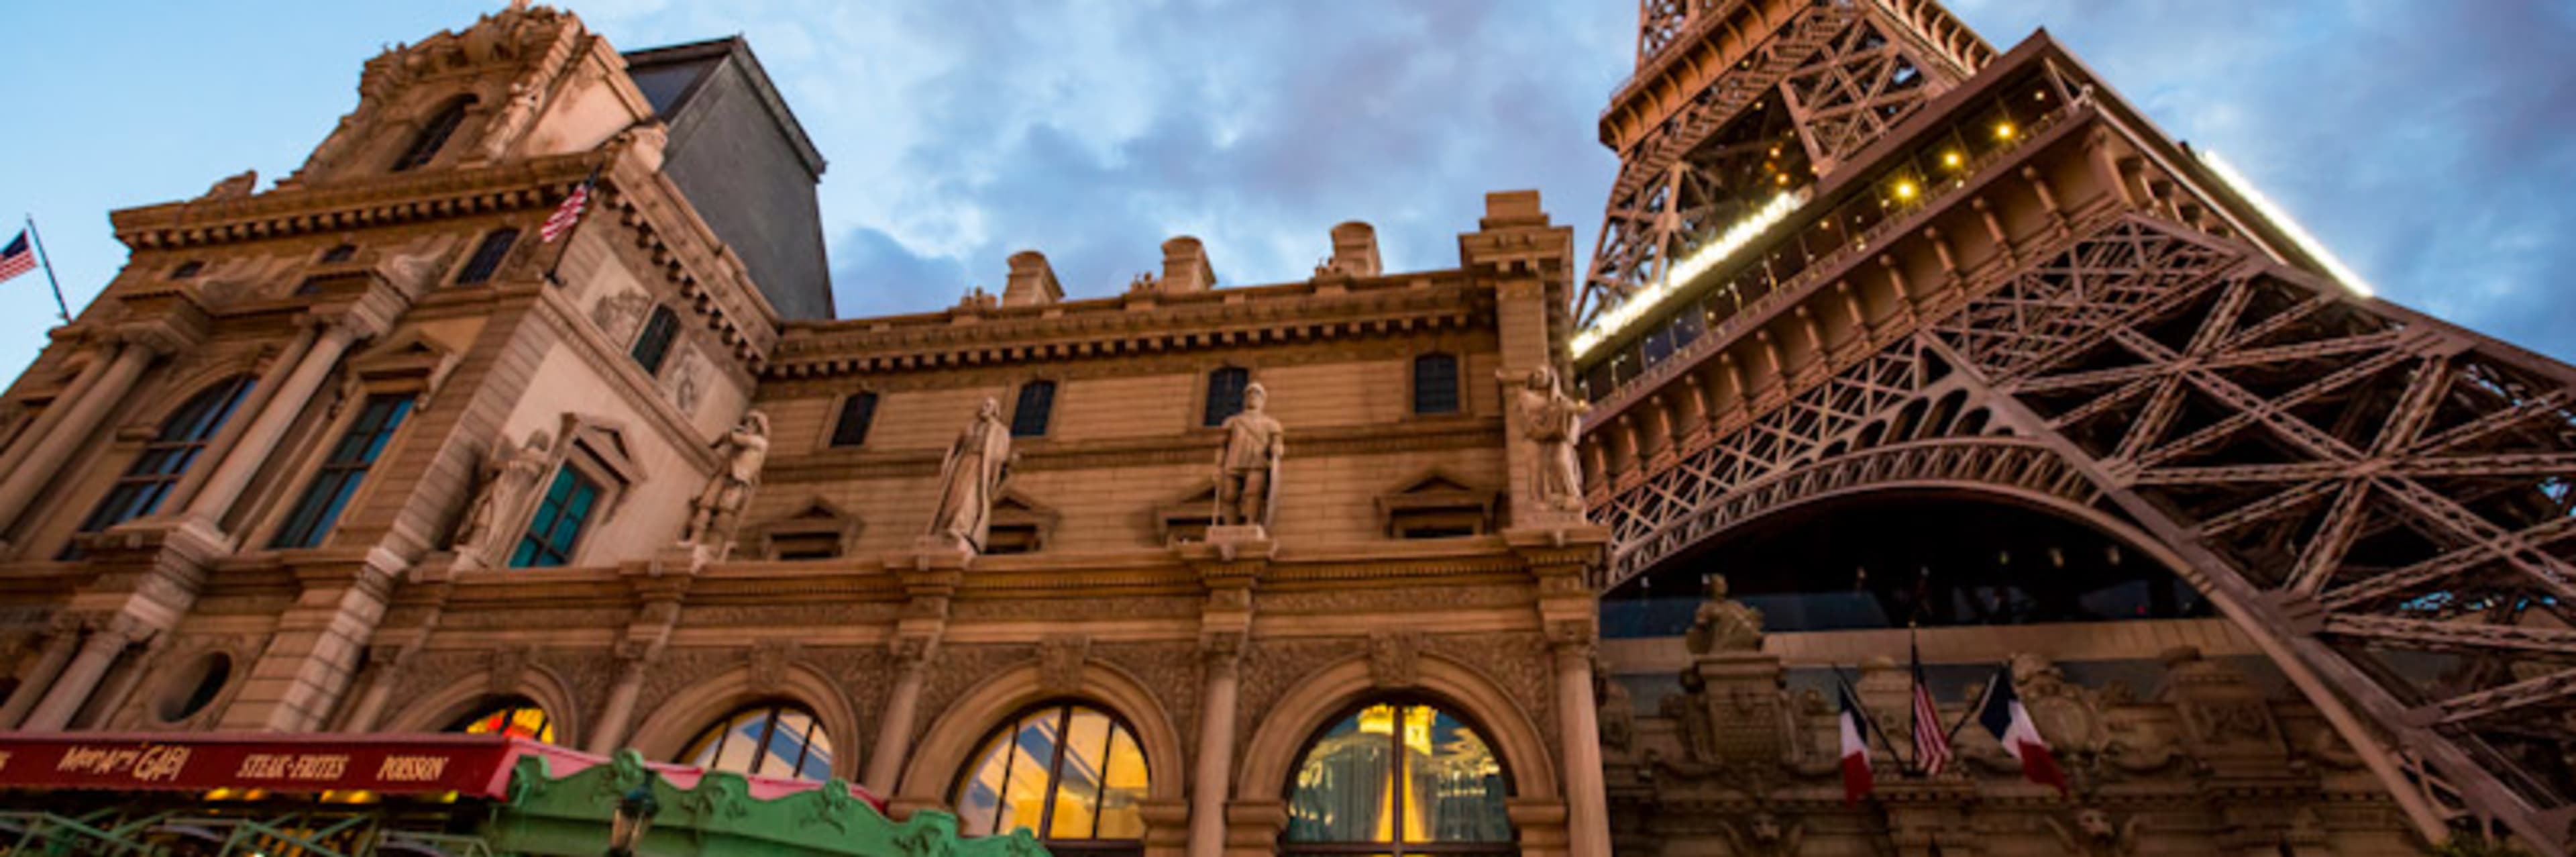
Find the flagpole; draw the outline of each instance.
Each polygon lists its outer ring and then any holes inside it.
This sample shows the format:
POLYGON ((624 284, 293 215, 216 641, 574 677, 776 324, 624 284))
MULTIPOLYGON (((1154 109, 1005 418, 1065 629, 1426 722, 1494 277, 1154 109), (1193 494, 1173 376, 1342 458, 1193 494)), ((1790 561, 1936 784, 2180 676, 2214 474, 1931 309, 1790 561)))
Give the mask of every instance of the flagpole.
POLYGON ((45 270, 62 319, 67 324, 71 322, 67 306, 54 271, 50 264, 50 254, 44 250, 40 234, 30 212, 25 217, 28 231, 36 253, 45 270))
POLYGON ((1848 679, 1839 665, 1828 665, 1840 685, 1849 692, 1853 701, 1865 703, 1855 710, 1867 726, 1867 730, 1880 747, 1886 750, 1892 759, 1902 760, 1887 737, 1883 729, 1876 723, 1874 714, 1866 706, 1865 702, 1857 691, 1856 684, 1848 679))
MULTIPOLYGON (((577 236, 581 223, 586 219, 587 209, 596 203, 596 199, 585 199, 582 211, 576 213, 573 221, 560 238, 566 246, 557 252, 544 274, 544 278, 548 283, 559 286, 563 285, 556 275, 563 259, 570 252, 573 239, 577 236)), ((596 183, 604 165, 596 165, 576 191, 595 196, 597 191, 596 183)))

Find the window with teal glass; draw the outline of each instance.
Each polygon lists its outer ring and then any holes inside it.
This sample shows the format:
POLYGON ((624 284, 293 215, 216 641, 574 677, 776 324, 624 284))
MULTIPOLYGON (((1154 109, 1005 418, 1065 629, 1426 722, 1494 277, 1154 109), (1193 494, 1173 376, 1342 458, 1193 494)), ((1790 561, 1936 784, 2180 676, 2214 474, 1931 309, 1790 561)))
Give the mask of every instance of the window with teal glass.
POLYGON ((561 468, 545 494, 525 534, 512 554, 509 565, 515 568, 563 566, 568 563, 585 525, 600 496, 600 486, 570 466, 561 468))
POLYGON ((292 506, 285 524, 272 540, 272 548, 307 548, 319 545, 411 409, 414 398, 408 394, 381 394, 368 397, 344 434, 332 446, 325 461, 300 499, 292 506))

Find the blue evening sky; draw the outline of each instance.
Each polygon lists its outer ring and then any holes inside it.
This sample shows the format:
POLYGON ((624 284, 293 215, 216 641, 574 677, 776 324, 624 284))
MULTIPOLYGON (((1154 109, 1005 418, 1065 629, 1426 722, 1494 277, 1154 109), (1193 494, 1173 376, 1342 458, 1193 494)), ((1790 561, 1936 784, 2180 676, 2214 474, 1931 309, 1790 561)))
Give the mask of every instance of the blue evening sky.
MULTIPOLYGON (((1301 280, 1328 251, 1327 228, 1347 218, 1374 222, 1391 270, 1455 265, 1455 233, 1473 228, 1484 191, 1534 187, 1588 258, 1615 160, 1595 142, 1594 117, 1633 61, 1634 0, 1123 0, 1093 3, 610 0, 573 7, 617 46, 627 49, 744 33, 831 163, 820 194, 843 316, 944 308, 970 285, 1000 286, 1010 252, 1044 250, 1073 296, 1109 295, 1159 263, 1158 242, 1181 233, 1201 236, 1224 283, 1301 280)), ((2564 359, 2576 358, 2576 242, 2576 50, 2576 4, 2543 0, 2265 0, 1957 0, 1951 6, 2002 49, 2044 25, 2174 135, 2222 152, 2391 298, 2564 359)), ((190 197, 248 167, 270 180, 289 172, 353 103, 360 64, 388 44, 463 25, 501 4, 411 0, 395 3, 22 3, 12 10, 0 73, 11 97, 0 127, 0 215, 36 214, 76 311, 125 259, 107 226, 109 210, 190 197)), ((55 321, 41 275, 0 283, 0 378, 26 365, 55 321)))

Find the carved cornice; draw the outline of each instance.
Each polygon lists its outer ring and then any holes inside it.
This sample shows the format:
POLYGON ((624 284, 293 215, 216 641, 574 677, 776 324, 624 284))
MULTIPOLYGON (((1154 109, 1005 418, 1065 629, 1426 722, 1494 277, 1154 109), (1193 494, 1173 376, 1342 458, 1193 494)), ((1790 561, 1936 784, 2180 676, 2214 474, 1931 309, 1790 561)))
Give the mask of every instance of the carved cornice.
MULTIPOLYGON (((1397 424, 1300 429, 1296 436, 1297 456, 1317 458, 1466 448, 1493 449, 1503 441, 1504 423, 1498 418, 1409 422, 1397 424)), ((1223 439, 1218 429, 1199 429, 1180 436, 1036 444, 1022 448, 1015 470, 1033 472, 1179 464, 1207 464, 1223 439)), ((938 474, 944 452, 936 450, 890 452, 844 449, 829 449, 801 455, 774 455, 767 463, 763 477, 773 483, 926 476, 938 474)))
POLYGON ((1250 346, 1302 343, 1434 330, 1490 328, 1494 319, 1492 290, 1454 270, 1347 281, 1324 287, 1312 282, 1222 289, 1190 294, 1147 294, 1021 307, 963 306, 939 313, 791 326, 778 346, 771 377, 781 379, 944 369, 1040 360, 1066 360, 1238 349, 1250 346))

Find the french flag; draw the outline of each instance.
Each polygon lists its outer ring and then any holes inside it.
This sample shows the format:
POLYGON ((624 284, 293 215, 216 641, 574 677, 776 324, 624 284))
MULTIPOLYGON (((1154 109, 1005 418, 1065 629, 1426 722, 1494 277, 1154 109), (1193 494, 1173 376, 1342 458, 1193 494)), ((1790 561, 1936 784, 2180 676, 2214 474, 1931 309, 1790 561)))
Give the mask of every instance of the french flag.
POLYGON ((1870 727, 1863 708, 1847 683, 1839 686, 1839 705, 1840 762, 1847 806, 1855 805, 1874 789, 1874 781, 1868 753, 1870 727))
POLYGON ((2064 795, 2069 789, 2066 778, 2014 689, 2009 667, 2002 667, 1990 683, 1977 713, 1977 721, 1994 735, 2005 751, 2019 762, 2027 779, 2034 782, 2052 786, 2064 795))

